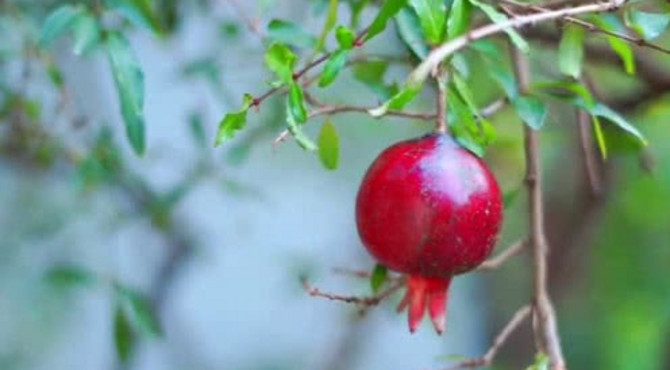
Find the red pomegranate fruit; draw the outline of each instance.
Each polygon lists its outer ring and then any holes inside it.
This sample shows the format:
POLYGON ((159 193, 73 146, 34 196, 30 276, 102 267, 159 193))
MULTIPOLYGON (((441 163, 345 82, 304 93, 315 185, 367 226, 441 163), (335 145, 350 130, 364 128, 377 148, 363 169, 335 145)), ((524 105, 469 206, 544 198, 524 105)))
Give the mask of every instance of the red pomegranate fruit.
POLYGON ((399 311, 408 307, 409 332, 415 332, 427 310, 437 332, 441 334, 445 330, 448 289, 453 276, 473 269, 483 262, 491 252, 501 226, 503 209, 499 187, 493 175, 482 160, 457 144, 450 135, 435 133, 416 139, 398 143, 384 150, 368 169, 359 190, 356 207, 356 218, 359 235, 370 254, 382 264, 395 271, 408 274, 405 296, 398 307, 399 311))

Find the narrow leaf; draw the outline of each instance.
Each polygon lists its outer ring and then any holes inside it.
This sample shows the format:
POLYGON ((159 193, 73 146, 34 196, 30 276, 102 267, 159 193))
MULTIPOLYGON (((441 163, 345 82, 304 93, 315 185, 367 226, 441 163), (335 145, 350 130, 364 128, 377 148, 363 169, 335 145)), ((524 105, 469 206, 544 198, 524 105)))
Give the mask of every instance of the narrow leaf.
MULTIPOLYGON (((472 4, 482 10, 494 23, 498 24, 506 22, 509 19, 505 15, 499 12, 492 6, 488 4, 483 3, 477 0, 469 0, 472 4)), ((529 51, 529 46, 519 33, 513 28, 508 27, 504 30, 510 38, 514 45, 520 50, 526 53, 529 51)))
POLYGON ((450 9, 447 22, 447 35, 450 40, 463 34, 464 34, 469 27, 472 13, 472 6, 469 0, 454 0, 450 9))
POLYGON ((243 98, 243 104, 240 110, 236 112, 226 114, 220 122, 215 142, 215 146, 219 146, 226 140, 233 138, 236 132, 242 129, 246 124, 247 112, 253 103, 253 97, 246 93, 243 98))
POLYGON ((353 31, 348 28, 341 25, 336 28, 336 38, 341 49, 351 49, 354 45, 354 43, 356 36, 353 31))
POLYGON ((326 169, 334 170, 338 167, 339 157, 339 140, 337 132, 333 124, 329 119, 322 125, 318 140, 318 151, 320 160, 326 169))
POLYGON ((45 276, 46 281, 59 287, 77 287, 90 286, 96 281, 95 277, 91 272, 76 266, 60 266, 49 270, 45 276))
POLYGON ((302 48, 314 48, 317 42, 316 38, 306 32, 300 27, 290 22, 276 19, 271 21, 268 26, 268 37, 272 40, 280 42, 302 48))
POLYGON ((42 28, 40 38, 40 44, 45 47, 50 45, 51 42, 70 30, 79 16, 85 11, 81 6, 67 5, 62 5, 54 10, 46 19, 42 28))
POLYGON ((315 51, 320 52, 324 50, 326 40, 328 35, 332 30, 337 22, 338 0, 329 0, 328 10, 325 23, 315 46, 315 51))
POLYGON ((446 14, 446 9, 443 0, 409 0, 410 5, 414 8, 419 18, 423 33, 428 42, 432 44, 437 44, 443 41, 445 32, 446 14))
POLYGON ((129 322, 135 331, 149 337, 158 337, 162 335, 162 330, 160 326, 159 321, 148 299, 138 292, 128 287, 117 284, 115 284, 115 291, 117 300, 126 313, 129 322))
POLYGON ((121 362, 125 364, 130 360, 136 341, 136 337, 134 333, 130 322, 123 308, 119 305, 117 305, 114 311, 114 341, 117 355, 121 362))
POLYGON ((109 7, 117 11, 134 24, 152 31, 156 34, 161 34, 163 31, 157 17, 154 13, 151 7, 151 0, 105 0, 109 7))
POLYGON ((539 99, 533 96, 521 96, 513 101, 513 105, 519 116, 523 122, 533 129, 538 130, 544 125, 547 115, 547 109, 544 103, 539 99))
POLYGON ((293 69, 294 65, 297 60, 297 56, 285 45, 281 43, 274 43, 267 49, 265 56, 265 64, 271 71, 275 73, 282 83, 289 84, 293 82, 293 69))
POLYGON ((299 84, 295 82, 291 84, 289 92, 289 108, 293 116, 298 123, 302 123, 306 122, 307 118, 307 111, 304 104, 304 97, 302 88, 299 84))
POLYGON ((386 27, 388 20, 395 16, 399 12, 401 8, 407 4, 407 0, 387 0, 382 3, 380 10, 377 15, 371 24, 365 37, 366 41, 374 37, 383 31, 386 27))
POLYGON ((349 51, 345 49, 340 49, 334 53, 329 59, 324 68, 321 76, 318 83, 318 87, 325 87, 331 84, 337 77, 343 68, 346 64, 349 51))
POLYGON ((670 13, 661 14, 657 13, 651 13, 634 10, 630 10, 627 14, 628 25, 645 39, 649 40, 654 39, 661 35, 666 29, 670 21, 670 13))
POLYGON ((305 135, 296 119, 293 115, 293 113, 290 107, 290 104, 287 100, 286 109, 286 116, 287 128, 298 144, 300 146, 304 149, 309 151, 313 151, 317 150, 317 146, 310 138, 305 135))
POLYGON ((631 124, 623 117, 613 110, 607 106, 601 103, 597 103, 589 112, 594 116, 603 118, 615 125, 619 128, 638 139, 643 145, 647 145, 648 143, 646 139, 642 133, 635 127, 631 124))
POLYGON ((100 26, 96 18, 92 15, 88 13, 83 13, 76 21, 73 26, 74 45, 73 52, 77 55, 81 55, 86 53, 99 44, 101 35, 100 26))
POLYGON ((583 45, 586 32, 582 27, 572 24, 568 24, 564 29, 561 41, 559 47, 559 68, 562 73, 572 77, 578 79, 581 73, 583 58, 583 45))
POLYGON ((376 294, 388 279, 388 270, 386 266, 380 264, 376 264, 371 275, 370 280, 370 284, 373 294, 376 294))
POLYGON ((592 121, 595 135, 596 139, 602 158, 605 159, 607 158, 607 147, 605 138, 603 132, 601 123, 597 116, 592 115, 592 121))
MULTIPOLYGON (((630 75, 634 75, 636 68, 634 54, 633 50, 630 44, 623 40, 615 36, 607 35, 607 39, 613 51, 615 51, 620 58, 623 64, 625 72, 630 75)), ((591 16, 589 19, 591 21, 599 27, 605 30, 615 32, 621 32, 622 26, 618 18, 614 17, 602 16, 591 16)))
POLYGON ((141 155, 145 149, 145 127, 143 110, 144 100, 144 77, 141 68, 132 51, 129 43, 125 37, 120 33, 112 32, 107 37, 106 45, 113 76, 115 81, 121 107, 121 112, 125 123, 126 133, 128 139, 136 154, 141 155))
POLYGON ((424 39, 419 20, 416 14, 409 7, 404 7, 397 15, 395 18, 398 33, 401 39, 419 59, 425 59, 430 50, 429 46, 424 39))
POLYGON ((372 109, 368 111, 371 116, 375 117, 379 117, 384 115, 390 110, 400 110, 407 104, 415 98, 421 90, 422 86, 421 84, 406 84, 402 89, 397 92, 394 96, 385 103, 379 107, 372 109))

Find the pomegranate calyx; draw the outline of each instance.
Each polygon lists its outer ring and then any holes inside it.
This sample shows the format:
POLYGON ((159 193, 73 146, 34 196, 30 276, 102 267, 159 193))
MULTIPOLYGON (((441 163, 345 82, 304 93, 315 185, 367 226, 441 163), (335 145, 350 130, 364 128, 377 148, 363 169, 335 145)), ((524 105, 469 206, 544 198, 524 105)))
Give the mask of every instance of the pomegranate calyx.
POLYGON ((427 277, 415 275, 410 275, 406 287, 406 293, 398 307, 398 311, 402 311, 408 307, 408 321, 410 333, 414 333, 417 330, 427 310, 433 325, 437 333, 441 334, 445 331, 446 323, 446 311, 449 285, 451 281, 451 277, 447 278, 437 277, 427 277))

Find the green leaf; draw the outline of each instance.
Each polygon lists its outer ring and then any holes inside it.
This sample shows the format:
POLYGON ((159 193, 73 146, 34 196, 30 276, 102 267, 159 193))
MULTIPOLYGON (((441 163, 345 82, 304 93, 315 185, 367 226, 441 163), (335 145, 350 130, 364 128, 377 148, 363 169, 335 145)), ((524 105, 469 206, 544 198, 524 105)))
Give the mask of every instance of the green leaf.
POLYGON ((533 129, 538 130, 544 125, 547 115, 547 109, 544 103, 539 99, 533 96, 521 96, 513 101, 513 105, 522 121, 533 129))
POLYGON ((273 43, 266 52, 265 57, 265 64, 271 71, 275 73, 282 83, 289 84, 293 82, 293 71, 294 65, 297 60, 297 56, 285 45, 281 43, 273 43))
POLYGON ((586 33, 585 29, 580 26, 569 24, 564 29, 561 41, 559 47, 559 68, 562 73, 572 77, 578 79, 581 73, 583 58, 583 51, 584 37, 586 33))
POLYGON ((288 96, 289 108, 293 116, 298 123, 302 123, 306 122, 307 118, 307 111, 304 104, 304 97, 302 88, 299 84, 294 82, 290 86, 289 94, 288 96))
POLYGON ((623 117, 613 110, 607 106, 601 103, 596 103, 594 107, 588 112, 597 117, 603 118, 637 139, 642 144, 646 146, 648 143, 646 139, 642 133, 635 127, 631 124, 623 117))
POLYGON ((356 36, 354 32, 348 28, 341 25, 336 28, 336 38, 341 49, 345 49, 347 50, 353 48, 356 36))
POLYGON ((340 49, 331 55, 324 68, 318 83, 318 87, 325 87, 331 84, 337 77, 343 68, 346 64, 349 50, 344 49, 340 49))
POLYGON ((136 336, 133 331, 130 321, 121 305, 117 305, 115 309, 114 320, 114 341, 117 355, 121 362, 125 364, 129 361, 136 343, 136 336))
POLYGON ((666 13, 662 14, 644 12, 630 9, 626 14, 627 24, 637 33, 645 39, 648 40, 654 39, 661 35, 666 29, 670 21, 670 14, 666 13))
POLYGON ((590 91, 584 86, 576 82, 570 81, 552 81, 548 82, 540 82, 532 84, 534 88, 547 91, 554 96, 560 98, 567 98, 571 100, 573 104, 580 106, 588 111, 592 110, 596 103, 590 91), (561 90, 563 94, 554 93, 555 90, 561 90))
POLYGON ((149 337, 158 337, 162 336, 162 329, 149 300, 140 293, 128 287, 118 284, 114 284, 114 290, 118 304, 122 307, 133 331, 149 337))
POLYGON ((484 155, 485 151, 483 139, 485 139, 482 131, 478 126, 476 121, 471 111, 463 101, 451 82, 448 89, 448 97, 447 101, 449 109, 449 122, 451 131, 457 141, 464 147, 480 157, 484 155))
POLYGON ((550 365, 549 359, 547 355, 543 353, 538 353, 535 357, 534 363, 525 370, 549 370, 549 363, 550 365))
POLYGON ((373 294, 376 294, 383 285, 388 279, 388 270, 386 266, 380 264, 376 264, 371 275, 370 280, 370 284, 373 294))
POLYGON ((353 75, 355 79, 363 83, 375 93, 379 97, 384 100, 390 99, 396 92, 392 87, 385 84, 384 80, 384 76, 388 67, 388 63, 384 61, 371 61, 363 63, 358 63, 353 66, 353 75))
POLYGON ((505 209, 506 209, 512 205, 518 198, 518 196, 521 192, 521 186, 512 189, 505 192, 504 191, 503 198, 503 204, 505 209))
POLYGON ((144 100, 144 77, 138 62, 135 57, 127 40, 122 34, 115 32, 110 32, 107 37, 106 44, 108 54, 113 76, 115 81, 121 107, 121 112, 125 123, 126 133, 130 143, 136 154, 141 155, 145 149, 145 127, 143 110, 144 100))
POLYGON ((310 138, 305 135, 296 119, 293 114, 291 107, 290 109, 290 104, 287 100, 286 109, 286 116, 287 128, 298 144, 300 146, 304 149, 309 151, 313 151, 317 150, 317 146, 310 138))
POLYGON ((376 117, 380 117, 386 114, 390 110, 400 110, 407 104, 415 98, 421 90, 423 84, 416 84, 406 83, 397 93, 386 102, 382 105, 376 108, 369 110, 368 112, 371 116, 376 117))
POLYGON ((322 125, 318 140, 318 151, 320 160, 326 169, 334 170, 338 167, 339 157, 339 140, 337 132, 333 124, 329 119, 322 125))
POLYGON ((46 281, 56 286, 65 288, 72 287, 78 287, 91 286, 97 280, 91 272, 76 266, 59 266, 49 270, 45 276, 46 281))
POLYGON ((328 35, 332 30, 334 28, 337 21, 338 9, 338 0, 329 0, 328 10, 325 23, 315 46, 315 51, 320 52, 324 50, 326 40, 328 35))
MULTIPOLYGON (((633 50, 630 44, 623 40, 615 36, 607 35, 606 37, 611 47, 620 58, 624 66, 625 72, 630 75, 634 75, 636 68, 634 54, 633 50)), ((589 19, 599 27, 605 30, 613 32, 620 32, 621 26, 618 18, 599 16, 593 16, 589 19)))
POLYGON ((455 91, 466 105, 474 117, 481 118, 479 110, 474 100, 472 93, 469 88, 467 83, 459 74, 454 71, 451 76, 452 78, 453 86, 455 89, 455 91))
POLYGON ((472 8, 471 3, 467 0, 454 0, 450 9, 447 22, 447 35, 450 40, 465 33, 469 27, 472 13, 472 8))
POLYGON ((596 139, 602 158, 605 159, 607 158, 607 147, 605 138, 603 132, 601 123, 599 119, 596 115, 592 115, 592 122, 596 139))
POLYGON ((189 119, 188 119, 191 136, 195 144, 196 144, 200 147, 205 147, 207 139, 203 122, 202 114, 198 112, 193 112, 189 115, 189 119))
MULTIPOLYGON (((503 23, 508 21, 508 17, 499 12, 492 6, 488 4, 483 3, 477 0, 469 0, 472 4, 482 10, 494 23, 498 24, 503 23)), ((510 27, 506 27, 505 31, 510 38, 514 45, 520 50, 526 53, 529 51, 529 46, 527 43, 515 29, 510 27)))
POLYGON ((497 45, 489 40, 481 40, 472 44, 472 48, 478 51, 482 57, 489 75, 503 90, 509 99, 512 100, 516 99, 519 94, 518 88, 515 77, 502 58, 504 54, 497 45))
POLYGON ((100 26, 96 18, 88 12, 81 14, 77 19, 73 27, 74 46, 72 51, 77 55, 84 55, 100 43, 101 33, 100 26))
POLYGON ((388 20, 394 17, 406 4, 408 0, 387 0, 382 3, 380 10, 368 29, 367 33, 364 40, 366 41, 374 37, 383 31, 386 27, 388 20))
POLYGON ((409 7, 404 7, 397 15, 395 19, 398 33, 401 39, 419 59, 425 59, 430 50, 429 45, 425 42, 418 17, 409 7))
POLYGON ((152 10, 151 5, 152 0, 106 0, 106 2, 110 8, 118 12, 131 22, 141 27, 148 29, 156 34, 160 34, 163 32, 159 20, 152 10))
POLYGON ((253 97, 246 93, 243 98, 243 103, 241 109, 236 112, 226 114, 219 124, 219 127, 215 141, 215 146, 219 146, 226 140, 233 138, 236 132, 244 128, 246 124, 247 112, 252 105, 254 101, 253 97))
POLYGON ((446 29, 445 25, 446 21, 446 9, 443 0, 409 0, 410 5, 414 8, 419 18, 423 33, 428 42, 432 44, 438 44, 444 40, 445 33, 446 29))
POLYGON ((311 35, 307 33, 300 27, 292 23, 285 21, 276 19, 271 21, 268 26, 268 37, 272 40, 302 48, 314 48, 317 42, 317 39, 311 35))
POLYGON ((62 5, 49 14, 45 21, 41 31, 40 40, 40 44, 44 47, 50 46, 51 42, 69 31, 77 19, 85 10, 80 6, 68 5, 62 5))

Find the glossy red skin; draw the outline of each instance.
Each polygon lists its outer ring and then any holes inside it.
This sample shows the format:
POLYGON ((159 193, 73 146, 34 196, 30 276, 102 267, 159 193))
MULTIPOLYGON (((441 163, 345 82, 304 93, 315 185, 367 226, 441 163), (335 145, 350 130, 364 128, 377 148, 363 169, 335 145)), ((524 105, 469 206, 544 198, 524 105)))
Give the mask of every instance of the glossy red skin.
POLYGON ((493 175, 482 160, 456 143, 450 136, 443 134, 433 134, 424 137, 395 144, 382 152, 367 171, 358 193, 356 208, 356 216, 359 235, 367 249, 378 261, 393 270, 414 275, 449 278, 472 269, 482 263, 490 253, 496 241, 503 217, 503 208, 499 187, 493 175))

